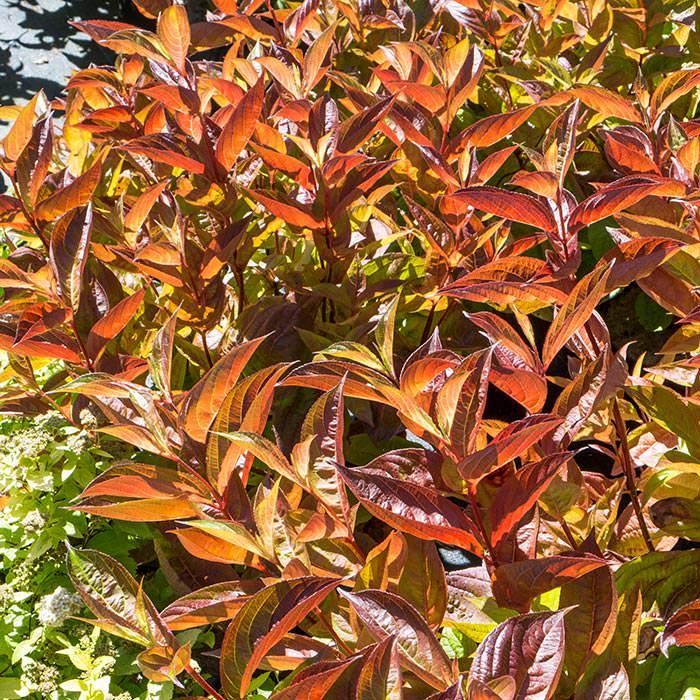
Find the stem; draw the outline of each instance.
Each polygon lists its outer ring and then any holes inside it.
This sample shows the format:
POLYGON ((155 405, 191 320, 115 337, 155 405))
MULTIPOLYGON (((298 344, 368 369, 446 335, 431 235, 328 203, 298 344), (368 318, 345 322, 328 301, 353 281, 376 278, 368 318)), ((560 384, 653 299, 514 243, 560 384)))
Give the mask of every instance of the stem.
POLYGON ((207 360, 209 364, 210 368, 213 367, 214 363, 209 349, 206 337, 206 332, 203 330, 199 330, 202 341, 204 352, 207 360))
POLYGON ((211 483, 201 475, 198 471, 179 456, 173 452, 169 457, 172 459, 185 469, 194 477, 209 491, 222 513, 226 515, 226 507, 224 502, 220 495, 211 483))
POLYGON ((557 519, 567 539, 569 544, 573 550, 577 550, 577 545, 572 533, 570 529, 563 516, 557 515, 557 519))
POLYGON ((628 444, 626 428, 620 410, 617 398, 614 397, 612 407, 615 427, 618 438, 619 450, 619 457, 622 463, 625 473, 627 489, 629 493, 633 508, 637 517, 642 535, 649 552, 655 551, 647 525, 644 519, 635 482, 634 470, 628 444))
POLYGON ((274 26, 277 36, 279 43, 286 44, 285 39, 284 32, 272 4, 271 0, 266 0, 266 5, 273 21, 274 26))
POLYGON ((432 328, 437 302, 434 302, 431 307, 428 315, 426 321, 419 344, 419 346, 426 342, 430 334, 432 328))
POLYGON ((71 307, 71 326, 87 366, 90 372, 94 371, 94 366, 85 346, 78 330, 75 318, 75 314, 71 307))
POLYGON ((476 491, 476 485, 470 485, 468 489, 469 500, 474 514, 474 518, 484 543, 485 554, 487 554, 490 559, 492 564, 496 567, 497 563, 490 545, 488 536, 486 530, 479 508, 476 491))
POLYGON ((188 663, 185 668, 187 672, 201 687, 209 695, 217 700, 226 700, 226 698, 213 688, 201 675, 198 671, 197 671, 188 663))
POLYGON ((317 606, 315 609, 316 616, 322 625, 329 633, 338 646, 344 650, 348 655, 352 655, 354 653, 343 641, 337 634, 329 621, 327 621, 324 615, 317 606))

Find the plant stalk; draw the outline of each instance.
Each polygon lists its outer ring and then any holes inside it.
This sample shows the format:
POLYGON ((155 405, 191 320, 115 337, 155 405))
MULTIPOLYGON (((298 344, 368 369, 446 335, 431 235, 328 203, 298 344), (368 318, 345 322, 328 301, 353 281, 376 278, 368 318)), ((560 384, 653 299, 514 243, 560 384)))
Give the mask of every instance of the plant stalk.
POLYGON ((622 416, 617 399, 615 397, 612 404, 613 416, 619 447, 619 457, 623 467, 625 475, 627 488, 633 508, 637 517, 642 535, 649 552, 655 551, 647 525, 644 519, 642 510, 635 481, 634 470, 628 444, 626 428, 622 416))
POLYGON ((205 692, 216 700, 226 700, 226 698, 211 686, 201 675, 198 671, 197 671, 188 663, 185 669, 190 676, 198 683, 205 692))

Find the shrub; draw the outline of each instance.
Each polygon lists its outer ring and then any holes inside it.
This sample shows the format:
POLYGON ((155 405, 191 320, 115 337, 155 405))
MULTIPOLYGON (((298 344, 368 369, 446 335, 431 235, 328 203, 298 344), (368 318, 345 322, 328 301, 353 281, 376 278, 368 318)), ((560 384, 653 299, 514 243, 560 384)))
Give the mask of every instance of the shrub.
POLYGON ((109 442, 103 439, 99 447, 87 433, 71 425, 56 411, 34 418, 3 420, 0 438, 0 493, 5 493, 0 530, 0 607, 2 614, 0 633, 0 696, 4 698, 23 697, 63 698, 69 688, 79 692, 82 699, 105 700, 125 692, 129 698, 141 697, 139 684, 135 683, 137 646, 113 645, 110 636, 70 617, 84 612, 82 600, 74 593, 64 565, 65 555, 64 540, 100 547, 121 559, 135 573, 134 554, 152 538, 142 525, 94 519, 68 507, 73 499, 112 461, 109 442))
POLYGON ((119 56, 114 67, 91 67, 72 76, 64 99, 48 104, 40 94, 21 110, 4 144, 3 166, 16 190, 0 200, 8 255, 0 263, 4 294, 0 347, 13 356, 13 379, 2 400, 6 410, 27 413, 46 403, 75 423, 97 414, 102 431, 139 451, 98 474, 75 503, 76 511, 120 521, 157 523, 164 532, 160 566, 180 582, 177 599, 162 607, 117 559, 96 548, 69 550, 70 579, 102 629, 141 646, 139 669, 155 683, 190 676, 213 698, 398 698, 415 699, 680 698, 700 689, 699 612, 700 453, 698 387, 698 225, 697 14, 692 3, 367 2, 239 3, 220 0, 205 22, 190 24, 185 7, 160 0, 138 0, 140 11, 157 22, 154 30, 99 20, 76 25, 119 56), (216 635, 220 664, 203 654, 193 661, 187 630, 210 627, 216 635), (58 361, 56 373, 39 382, 32 367, 38 359, 58 361))

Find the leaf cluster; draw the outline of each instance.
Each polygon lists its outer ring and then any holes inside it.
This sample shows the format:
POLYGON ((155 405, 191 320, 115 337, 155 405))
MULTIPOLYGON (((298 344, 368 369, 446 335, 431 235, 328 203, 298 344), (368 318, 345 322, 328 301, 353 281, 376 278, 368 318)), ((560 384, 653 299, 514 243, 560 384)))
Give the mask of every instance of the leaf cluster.
POLYGON ((94 549, 69 552, 71 578, 100 628, 140 646, 139 668, 151 681, 177 683, 186 672, 214 699, 237 700, 272 681, 272 698, 427 699, 676 698, 697 685, 699 626, 700 457, 698 379, 700 257, 698 211, 700 153, 698 15, 694 2, 578 2, 306 0, 300 4, 219 0, 204 22, 190 23, 185 6, 161 0, 136 0, 152 29, 108 21, 81 21, 75 26, 118 55, 114 65, 80 70, 68 81, 65 98, 48 103, 41 93, 17 112, 0 161, 15 190, 0 199, 7 257, 0 259, 0 348, 11 356, 12 377, 0 395, 3 410, 28 414, 52 407, 78 426, 87 408, 99 414, 99 431, 137 448, 136 458, 114 462, 85 488, 73 506, 80 512, 121 521, 157 523, 169 536, 158 560, 180 586, 177 599, 159 607, 120 561, 94 549), (181 631, 209 626, 219 635, 218 670, 200 670, 181 631), (36 376, 36 362, 58 362, 49 379, 36 376), (641 316, 619 314, 626 299, 641 316))

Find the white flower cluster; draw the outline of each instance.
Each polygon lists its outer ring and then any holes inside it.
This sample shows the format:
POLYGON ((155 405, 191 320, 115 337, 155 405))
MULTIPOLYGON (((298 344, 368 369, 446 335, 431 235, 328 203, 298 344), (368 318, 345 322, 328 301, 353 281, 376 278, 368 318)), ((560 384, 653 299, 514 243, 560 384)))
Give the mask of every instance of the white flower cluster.
POLYGON ((41 625, 47 627, 60 627, 66 619, 79 611, 82 607, 82 601, 80 597, 64 588, 59 586, 50 594, 43 596, 39 601, 36 607, 38 618, 41 625))
POLYGON ((34 509, 26 514, 22 521, 22 526, 29 532, 38 532, 43 528, 46 523, 46 520, 39 510, 34 509))

